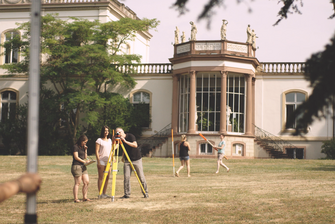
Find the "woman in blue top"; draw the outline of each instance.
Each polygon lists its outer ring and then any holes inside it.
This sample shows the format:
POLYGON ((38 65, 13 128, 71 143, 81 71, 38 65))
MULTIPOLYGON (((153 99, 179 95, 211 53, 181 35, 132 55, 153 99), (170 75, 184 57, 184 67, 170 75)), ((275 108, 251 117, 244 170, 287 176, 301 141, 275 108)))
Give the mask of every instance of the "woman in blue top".
POLYGON ((220 165, 226 168, 226 169, 228 173, 230 169, 224 164, 222 162, 223 157, 225 157, 227 159, 225 156, 225 146, 224 135, 222 134, 221 133, 220 138, 221 140, 217 147, 215 147, 218 151, 217 169, 216 173, 220 173, 219 172, 220 165))

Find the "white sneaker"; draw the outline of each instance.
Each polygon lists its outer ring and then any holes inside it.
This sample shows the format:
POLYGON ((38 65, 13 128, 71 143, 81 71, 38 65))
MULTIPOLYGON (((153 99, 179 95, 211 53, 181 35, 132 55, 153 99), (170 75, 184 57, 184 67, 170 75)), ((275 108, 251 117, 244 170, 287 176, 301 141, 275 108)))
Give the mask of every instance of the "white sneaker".
POLYGON ((112 198, 112 197, 106 194, 103 195, 107 197, 105 198, 112 198))
POLYGON ((107 195, 105 194, 100 195, 98 197, 99 199, 103 199, 107 198, 107 195))

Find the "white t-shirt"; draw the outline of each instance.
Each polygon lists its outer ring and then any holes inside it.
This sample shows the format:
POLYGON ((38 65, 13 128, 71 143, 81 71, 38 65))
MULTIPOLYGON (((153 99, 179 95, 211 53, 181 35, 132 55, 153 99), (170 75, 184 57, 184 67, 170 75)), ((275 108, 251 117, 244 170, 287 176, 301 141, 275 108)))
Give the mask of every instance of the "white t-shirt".
POLYGON ((106 141, 105 141, 100 138, 98 138, 96 142, 96 143, 100 145, 99 152, 98 150, 100 161, 104 161, 102 162, 107 163, 108 161, 109 156, 111 151, 111 143, 112 145, 111 139, 109 139, 106 141))

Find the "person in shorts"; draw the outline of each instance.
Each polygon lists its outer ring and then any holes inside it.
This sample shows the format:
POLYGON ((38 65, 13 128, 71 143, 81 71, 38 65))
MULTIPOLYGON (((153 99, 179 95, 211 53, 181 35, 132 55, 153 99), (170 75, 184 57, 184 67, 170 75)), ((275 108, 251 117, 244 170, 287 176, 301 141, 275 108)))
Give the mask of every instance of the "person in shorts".
POLYGON ((218 145, 219 146, 215 147, 218 151, 217 168, 216 174, 220 172, 219 171, 220 166, 222 166, 226 168, 226 169, 228 173, 230 169, 223 163, 222 164, 222 159, 225 158, 227 159, 227 157, 225 157, 225 144, 224 137, 225 137, 222 133, 220 136, 220 140, 221 140, 218 145))
MULTIPOLYGON (((98 191, 100 192, 102 186, 104 175, 110 154, 112 147, 112 140, 111 142, 109 127, 107 126, 103 126, 100 133, 100 137, 96 140, 95 148, 97 161, 98 177, 98 191)), ((111 169, 109 169, 105 182, 102 194, 101 193, 100 198, 110 198, 112 197, 106 194, 108 182, 110 175, 111 169)))
POLYGON ((83 196, 83 201, 91 201, 87 197, 89 181, 89 178, 86 166, 85 165, 87 161, 84 160, 87 159, 87 147, 86 145, 88 141, 88 139, 86 135, 81 135, 74 146, 73 151, 73 161, 72 163, 71 172, 74 178, 75 183, 73 188, 74 202, 77 203, 81 201, 78 198, 79 185, 83 182, 83 186, 82 190, 83 196))
POLYGON ((177 171, 176 172, 175 174, 178 178, 180 170, 184 168, 184 165, 188 166, 187 167, 187 173, 189 178, 190 176, 190 160, 188 152, 191 150, 190 145, 186 140, 186 135, 181 135, 181 143, 179 143, 179 155, 181 163, 181 165, 177 171))

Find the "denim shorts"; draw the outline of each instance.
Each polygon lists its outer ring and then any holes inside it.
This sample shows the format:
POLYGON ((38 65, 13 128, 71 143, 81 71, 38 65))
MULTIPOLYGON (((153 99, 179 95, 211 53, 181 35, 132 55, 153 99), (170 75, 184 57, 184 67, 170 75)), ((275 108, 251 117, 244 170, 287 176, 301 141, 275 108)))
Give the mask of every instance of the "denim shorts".
POLYGON ((182 156, 184 157, 179 157, 180 159, 180 161, 185 160, 185 161, 189 160, 189 156, 182 156))

